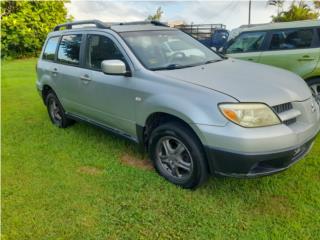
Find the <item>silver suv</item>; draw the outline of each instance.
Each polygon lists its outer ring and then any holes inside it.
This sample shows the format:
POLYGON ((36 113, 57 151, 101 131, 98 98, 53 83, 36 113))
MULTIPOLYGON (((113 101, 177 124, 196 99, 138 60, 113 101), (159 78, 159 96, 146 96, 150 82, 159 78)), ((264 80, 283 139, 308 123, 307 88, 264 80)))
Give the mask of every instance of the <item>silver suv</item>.
POLYGON ((158 22, 141 22, 110 25, 95 20, 62 24, 58 26, 49 34, 37 65, 37 88, 47 107, 51 121, 59 127, 64 128, 79 120, 96 125, 136 142, 149 152, 152 161, 158 173, 171 182, 185 188, 195 188, 205 181, 210 174, 239 177, 250 177, 267 175, 285 170, 308 153, 320 128, 319 104, 305 82, 295 74, 273 67, 232 59, 223 58, 188 35, 176 29, 170 28, 158 22), (83 24, 85 28, 74 27, 83 24))

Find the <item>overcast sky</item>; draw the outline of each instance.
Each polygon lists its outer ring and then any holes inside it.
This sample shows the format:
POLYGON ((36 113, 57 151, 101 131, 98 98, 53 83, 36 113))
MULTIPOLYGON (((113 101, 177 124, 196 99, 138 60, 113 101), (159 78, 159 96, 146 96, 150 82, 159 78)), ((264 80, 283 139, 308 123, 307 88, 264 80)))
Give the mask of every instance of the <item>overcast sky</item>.
MULTIPOLYGON (((164 12, 163 16, 161 20, 166 22, 176 20, 183 20, 189 23, 193 22, 194 24, 201 23, 221 23, 226 24, 228 29, 232 29, 248 22, 248 0, 238 0, 234 1, 230 0, 221 1, 125 1, 121 0, 115 1, 87 1, 71 0, 71 3, 67 4, 68 11, 76 20, 97 19, 108 22, 113 22, 134 21, 145 20, 148 15, 155 13, 157 7, 161 6, 164 12)), ((261 23, 270 22, 270 16, 276 14, 277 10, 275 6, 268 6, 266 0, 252 1, 252 23, 261 23)), ((289 0, 286 1, 286 7, 290 4, 289 0)))

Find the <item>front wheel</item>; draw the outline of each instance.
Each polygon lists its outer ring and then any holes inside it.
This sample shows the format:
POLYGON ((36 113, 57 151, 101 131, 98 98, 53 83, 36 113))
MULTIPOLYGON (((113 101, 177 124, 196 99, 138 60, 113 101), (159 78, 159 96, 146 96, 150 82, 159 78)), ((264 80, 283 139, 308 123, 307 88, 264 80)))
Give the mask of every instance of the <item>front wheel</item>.
POLYGON ((166 123, 156 128, 151 134, 149 142, 149 151, 150 157, 154 164, 155 168, 159 174, 172 183, 182 187, 192 189, 202 184, 208 178, 208 170, 205 157, 203 153, 201 144, 197 137, 189 128, 178 122, 169 122, 171 123, 166 123))
POLYGON ((310 80, 307 82, 312 91, 318 100, 320 101, 320 78, 318 78, 310 80))

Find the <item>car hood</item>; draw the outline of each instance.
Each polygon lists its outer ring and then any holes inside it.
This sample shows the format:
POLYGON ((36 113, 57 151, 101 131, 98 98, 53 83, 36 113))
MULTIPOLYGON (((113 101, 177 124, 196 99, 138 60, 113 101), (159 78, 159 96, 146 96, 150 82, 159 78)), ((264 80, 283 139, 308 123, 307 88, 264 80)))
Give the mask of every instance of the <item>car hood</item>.
POLYGON ((157 71, 157 73, 163 76, 201 86, 221 92, 231 96, 241 102, 262 102, 272 106, 284 103, 296 101, 303 101, 311 97, 311 92, 304 80, 291 72, 270 66, 232 59, 194 67, 173 70, 157 71))

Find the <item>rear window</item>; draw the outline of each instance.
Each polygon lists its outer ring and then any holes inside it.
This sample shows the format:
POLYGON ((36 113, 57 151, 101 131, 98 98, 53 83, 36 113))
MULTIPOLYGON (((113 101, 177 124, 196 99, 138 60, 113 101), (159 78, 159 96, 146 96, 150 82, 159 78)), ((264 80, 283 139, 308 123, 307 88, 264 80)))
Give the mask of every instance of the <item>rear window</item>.
POLYGON ((65 35, 64 37, 63 35, 61 42, 59 46, 58 55, 58 61, 62 63, 74 65, 79 65, 80 55, 80 48, 82 35, 65 35))
POLYGON ((55 53, 58 45, 59 39, 59 37, 51 37, 47 42, 45 49, 43 53, 42 59, 47 60, 54 61, 55 59, 55 53))
POLYGON ((312 46, 313 36, 313 29, 293 29, 291 30, 281 30, 273 32, 269 49, 272 50, 284 50, 293 49, 308 48, 312 46))

